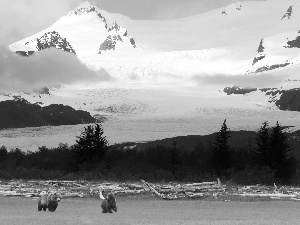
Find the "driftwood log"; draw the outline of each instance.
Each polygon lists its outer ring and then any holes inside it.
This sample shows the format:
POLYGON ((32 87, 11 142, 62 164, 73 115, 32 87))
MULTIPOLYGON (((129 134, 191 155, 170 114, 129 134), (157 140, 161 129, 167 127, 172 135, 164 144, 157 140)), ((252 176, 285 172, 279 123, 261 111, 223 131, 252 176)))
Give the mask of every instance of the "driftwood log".
POLYGON ((55 192, 63 198, 74 197, 84 198, 85 197, 99 197, 99 190, 101 189, 105 192, 109 192, 113 191, 115 194, 126 195, 139 195, 150 191, 152 193, 156 196, 163 199, 171 199, 194 198, 212 197, 221 200, 231 196, 250 197, 261 197, 273 199, 281 199, 299 201, 300 199, 300 187, 282 186, 278 186, 275 184, 271 186, 257 185, 248 186, 228 185, 223 185, 219 180, 215 182, 189 183, 185 184, 179 183, 170 183, 164 184, 154 183, 148 183, 145 181, 128 183, 106 182, 71 181, 57 181, 53 180, 45 181, 36 180, 24 181, 20 180, 2 181, 0 179, 0 196, 16 196, 27 197, 37 199, 44 193, 55 192))

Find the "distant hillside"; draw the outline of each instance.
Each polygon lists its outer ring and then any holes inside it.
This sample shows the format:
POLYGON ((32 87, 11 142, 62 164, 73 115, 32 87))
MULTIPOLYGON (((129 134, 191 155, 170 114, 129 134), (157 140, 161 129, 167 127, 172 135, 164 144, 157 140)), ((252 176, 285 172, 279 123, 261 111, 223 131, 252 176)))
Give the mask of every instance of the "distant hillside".
POLYGON ((9 100, 0 102, 0 129, 7 128, 22 128, 27 127, 48 126, 67 125, 71 125, 87 123, 92 123, 96 121, 89 113, 81 110, 76 110, 69 106, 58 104, 53 104, 48 106, 42 107, 37 104, 32 104, 27 101, 23 99, 18 99, 16 100, 9 100))
MULTIPOLYGON (((151 147, 155 147, 160 145, 168 147, 172 146, 173 143, 176 142, 178 147, 186 150, 190 151, 194 149, 198 146, 203 144, 204 146, 208 147, 209 143, 213 143, 217 134, 215 133, 207 135, 196 135, 180 136, 172 138, 168 138, 160 140, 152 141, 145 143, 137 143, 137 149, 140 150, 151 147)), ((255 140, 256 136, 256 132, 252 131, 230 131, 229 145, 233 148, 245 147, 249 149, 254 148, 256 145, 255 140)), ((290 133, 286 133, 290 145, 293 153, 296 157, 300 159, 300 130, 290 133)))
MULTIPOLYGON (((206 135, 196 135, 180 136, 172 138, 168 138, 160 140, 152 141, 145 143, 139 143, 137 147, 139 148, 137 149, 144 149, 148 147, 153 147, 159 145, 168 146, 172 146, 173 142, 177 143, 178 147, 183 148, 189 150, 193 150, 198 144, 202 142, 204 145, 208 145, 209 142, 213 143, 214 140, 216 136, 216 132, 212 134, 206 135)), ((232 131, 230 132, 231 138, 230 136, 229 143, 230 145, 235 147, 248 145, 255 144, 255 137, 256 133, 253 131, 232 131)))

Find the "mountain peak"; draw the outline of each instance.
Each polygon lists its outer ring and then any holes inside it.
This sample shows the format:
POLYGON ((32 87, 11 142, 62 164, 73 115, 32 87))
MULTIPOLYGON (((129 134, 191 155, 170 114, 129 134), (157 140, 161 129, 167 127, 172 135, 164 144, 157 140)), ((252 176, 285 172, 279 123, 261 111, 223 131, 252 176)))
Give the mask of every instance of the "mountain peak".
POLYGON ((109 13, 94 6, 87 0, 66 15, 62 17, 52 25, 44 30, 32 36, 10 46, 11 50, 25 56, 29 56, 36 51, 40 51, 52 47, 57 48, 70 53, 76 54, 77 56, 98 55, 100 47, 101 51, 113 49, 114 50, 117 45, 117 49, 124 48, 136 48, 135 42, 133 38, 129 36, 126 28, 119 23, 127 20, 127 17, 117 14, 109 13), (112 45, 112 47, 102 47, 108 45, 112 45))
POLYGON ((75 9, 82 8, 86 8, 95 7, 88 1, 86 1, 80 4, 80 5, 75 8, 75 9))
POLYGON ((71 15, 82 15, 88 13, 93 12, 97 14, 100 14, 100 18, 101 17, 103 16, 97 11, 99 10, 96 6, 92 5, 89 1, 85 1, 87 2, 84 2, 77 7, 68 14, 71 15))

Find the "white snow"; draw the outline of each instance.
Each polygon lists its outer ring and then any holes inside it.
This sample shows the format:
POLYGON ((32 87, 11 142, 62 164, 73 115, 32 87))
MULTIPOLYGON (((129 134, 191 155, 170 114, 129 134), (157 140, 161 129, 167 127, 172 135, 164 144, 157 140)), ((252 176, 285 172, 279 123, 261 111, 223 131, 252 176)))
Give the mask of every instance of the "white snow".
MULTIPOLYGON (((114 77, 114 81, 89 85, 71 85, 50 89, 51 95, 20 95, 31 102, 42 102, 46 104, 59 103, 69 105, 77 109, 87 110, 93 115, 97 114, 109 117, 108 121, 103 124, 106 135, 110 143, 130 141, 145 141, 181 135, 198 134, 208 134, 219 130, 225 118, 232 130, 257 130, 265 119, 274 124, 277 120, 285 126, 290 125, 300 126, 299 121, 300 113, 279 111, 270 98, 260 91, 252 92, 246 95, 227 95, 221 91, 229 84, 227 80, 231 80, 230 86, 235 85, 233 77, 254 76, 249 74, 244 75, 247 70, 253 71, 261 66, 288 61, 294 63, 290 66, 263 73, 260 77, 262 82, 264 73, 266 77, 274 76, 274 87, 284 89, 299 87, 297 75, 300 71, 300 49, 283 48, 288 40, 296 39, 300 17, 299 2, 294 0, 268 0, 266 1, 246 1, 236 3, 198 15, 174 20, 157 21, 143 20, 133 20, 120 14, 109 13, 95 7, 96 12, 84 13, 77 15, 72 11, 44 30, 9 46, 13 50, 25 48, 35 49, 34 42, 46 32, 55 31, 68 41, 75 50, 79 59, 90 68, 94 70, 104 69, 114 77), (129 36, 134 38, 137 48, 133 48, 129 41, 116 44, 116 50, 109 50, 99 55, 99 47, 110 33, 105 27, 105 21, 96 14, 101 13, 110 29, 115 22, 127 30, 129 36), (265 58, 252 67, 252 62, 257 53, 257 49, 262 38, 264 38, 265 58), (292 4, 294 9, 291 19, 281 19, 292 4), (209 77, 213 83, 206 82, 209 77)), ((0 130, 1 145, 36 150, 38 146, 56 147, 59 142, 73 144, 85 125, 0 130)), ((76 7, 88 9, 92 7, 88 1, 76 7)), ((0 95, 0 100, 12 99, 13 93, 9 97, 0 95)), ((259 79, 256 83, 257 87, 262 87, 259 79)))

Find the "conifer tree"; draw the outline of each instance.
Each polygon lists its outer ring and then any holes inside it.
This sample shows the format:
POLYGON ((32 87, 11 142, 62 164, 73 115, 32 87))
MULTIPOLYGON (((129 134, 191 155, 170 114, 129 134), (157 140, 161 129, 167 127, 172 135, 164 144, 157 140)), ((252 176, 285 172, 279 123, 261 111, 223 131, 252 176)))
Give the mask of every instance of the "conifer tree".
POLYGON ((287 183, 290 179, 292 175, 294 170, 293 165, 293 158, 291 154, 291 150, 290 145, 289 145, 287 136, 283 133, 283 129, 277 121, 275 127, 272 128, 272 131, 270 137, 270 146, 268 156, 269 154, 270 162, 270 167, 276 171, 275 174, 276 178, 280 180, 283 183, 287 183))
POLYGON ((104 137, 104 132, 102 127, 101 124, 96 123, 94 127, 90 125, 84 128, 85 129, 81 134, 76 141, 76 153, 77 163, 80 164, 85 163, 90 164, 92 165, 97 163, 102 159, 109 148, 108 143, 105 136, 104 137))
POLYGON ((217 176, 218 175, 219 176, 226 175, 226 170, 231 167, 231 156, 230 147, 228 143, 228 139, 230 138, 230 131, 226 123, 226 119, 225 119, 222 125, 220 130, 217 134, 216 138, 213 144, 212 164, 215 170, 217 176))
POLYGON ((258 165, 260 167, 264 166, 268 166, 270 162, 269 161, 268 157, 269 139, 269 125, 267 121, 265 121, 262 125, 257 134, 256 141, 257 147, 255 148, 254 155, 254 164, 258 165))
POLYGON ((7 148, 5 146, 1 146, 3 147, 0 147, 0 162, 4 160, 4 158, 5 160, 8 154, 7 148))

